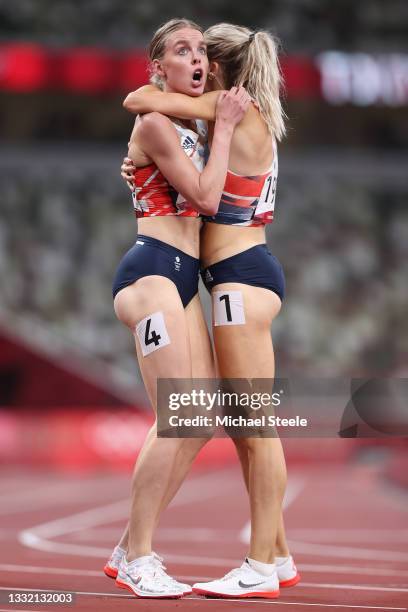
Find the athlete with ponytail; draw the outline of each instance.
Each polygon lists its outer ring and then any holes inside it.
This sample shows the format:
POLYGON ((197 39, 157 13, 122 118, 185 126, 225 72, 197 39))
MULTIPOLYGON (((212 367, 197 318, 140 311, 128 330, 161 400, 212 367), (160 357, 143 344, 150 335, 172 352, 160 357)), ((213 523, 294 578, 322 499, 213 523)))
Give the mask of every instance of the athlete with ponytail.
MULTIPOLYGON (((284 115, 280 100, 281 77, 275 40, 268 32, 222 23, 210 28, 204 33, 211 69, 206 87, 212 91, 198 97, 166 93, 150 86, 144 87, 126 97, 124 107, 134 113, 144 113, 152 110, 186 119, 199 118, 213 122, 216 116, 216 106, 221 92, 233 86, 244 86, 254 102, 234 132, 230 148, 229 167, 216 215, 203 215, 204 224, 200 244, 200 259, 202 278, 213 299, 213 334, 220 378, 258 378, 273 379, 275 374, 274 355, 270 331, 272 322, 279 312, 284 295, 284 277, 281 265, 266 246, 265 228, 273 219, 278 168, 277 143, 285 134, 284 115)), ((251 519, 251 536, 249 553, 241 567, 233 570, 221 579, 194 585, 193 590, 202 594, 223 597, 254 597, 273 598, 279 596, 279 588, 296 584, 300 578, 286 543, 282 515, 282 504, 286 483, 286 467, 280 438, 234 438, 250 499, 251 519)), ((125 159, 121 175, 129 181, 132 168, 125 159)), ((210 123, 210 147, 214 146, 214 124, 210 123)))
MULTIPOLYGON (((198 296, 200 214, 216 214, 227 172, 230 144, 234 128, 244 115, 249 103, 249 97, 243 89, 234 89, 218 100, 213 145, 208 163, 204 166, 204 142, 193 125, 170 119, 158 113, 149 113, 136 119, 129 146, 129 156, 133 161, 134 203, 139 233, 135 244, 125 255, 119 265, 113 284, 114 307, 117 317, 134 335, 141 374, 155 414, 157 406, 156 382, 159 377, 184 379, 213 376, 211 345, 198 296)), ((132 485, 132 498, 129 527, 105 568, 105 572, 116 579, 117 585, 130 591, 139 597, 179 597, 191 591, 191 587, 178 582, 166 573, 161 559, 152 550, 153 532, 161 512, 178 489, 193 459, 206 440, 157 438, 156 423, 149 433, 136 463, 132 485)), ((149 49, 153 74, 160 79, 164 91, 196 96, 203 92, 208 70, 208 60, 202 30, 192 22, 184 19, 167 22, 154 35, 149 49)))

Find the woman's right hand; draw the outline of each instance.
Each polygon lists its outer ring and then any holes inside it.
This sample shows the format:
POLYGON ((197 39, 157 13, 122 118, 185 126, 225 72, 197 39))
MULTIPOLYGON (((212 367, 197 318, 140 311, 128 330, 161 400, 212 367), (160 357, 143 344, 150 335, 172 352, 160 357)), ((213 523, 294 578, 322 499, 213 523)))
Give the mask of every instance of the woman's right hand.
POLYGON ((251 98, 244 87, 233 87, 227 92, 222 92, 217 100, 216 113, 216 122, 230 126, 233 128, 242 120, 251 102, 251 98))
POLYGON ((121 176, 126 182, 130 190, 133 191, 134 189, 133 177, 135 168, 133 161, 128 157, 124 157, 121 167, 121 176))

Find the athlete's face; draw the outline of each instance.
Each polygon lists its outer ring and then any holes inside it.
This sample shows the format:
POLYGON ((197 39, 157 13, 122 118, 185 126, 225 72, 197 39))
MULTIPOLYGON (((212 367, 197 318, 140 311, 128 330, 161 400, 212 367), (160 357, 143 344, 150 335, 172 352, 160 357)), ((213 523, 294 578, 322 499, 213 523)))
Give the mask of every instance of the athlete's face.
POLYGON ((165 54, 161 60, 154 60, 154 64, 158 75, 165 79, 165 91, 183 93, 192 96, 197 96, 203 93, 208 71, 208 62, 206 46, 203 37, 202 33, 197 30, 189 28, 184 28, 172 33, 167 39, 165 54))

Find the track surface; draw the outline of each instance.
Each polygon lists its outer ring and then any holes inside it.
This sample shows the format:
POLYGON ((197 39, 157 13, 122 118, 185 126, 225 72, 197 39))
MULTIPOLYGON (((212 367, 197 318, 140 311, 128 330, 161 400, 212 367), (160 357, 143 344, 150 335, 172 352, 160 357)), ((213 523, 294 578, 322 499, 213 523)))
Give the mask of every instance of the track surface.
MULTIPOLYGON (((290 471, 285 517, 291 549, 302 575, 303 583, 291 589, 283 589, 279 600, 216 600, 193 596, 180 600, 139 600, 116 588, 114 582, 104 576, 101 568, 124 527, 128 509, 129 478, 122 475, 105 475, 77 477, 12 471, 4 472, 0 480, 0 593, 6 589, 74 591, 78 596, 74 607, 0 604, 0 612, 13 609, 31 611, 72 609, 78 612, 89 610, 121 612, 135 608, 142 611, 169 610, 204 612, 262 610, 293 611, 408 610, 408 494, 392 488, 382 479, 376 466, 353 464, 298 469, 290 471)), ((220 576, 241 563, 246 551, 248 534, 248 504, 238 468, 234 467, 209 473, 194 473, 187 481, 163 517, 155 543, 155 550, 164 556, 169 573, 189 583, 220 576)))

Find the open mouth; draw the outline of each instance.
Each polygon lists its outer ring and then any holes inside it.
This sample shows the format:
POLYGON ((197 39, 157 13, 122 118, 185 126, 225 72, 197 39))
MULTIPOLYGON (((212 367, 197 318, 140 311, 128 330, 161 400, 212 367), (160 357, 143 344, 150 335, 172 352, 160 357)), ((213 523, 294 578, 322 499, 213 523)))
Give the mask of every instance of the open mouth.
POLYGON ((200 67, 199 69, 196 69, 193 74, 193 81, 197 82, 198 84, 201 80, 203 75, 203 71, 200 67))

